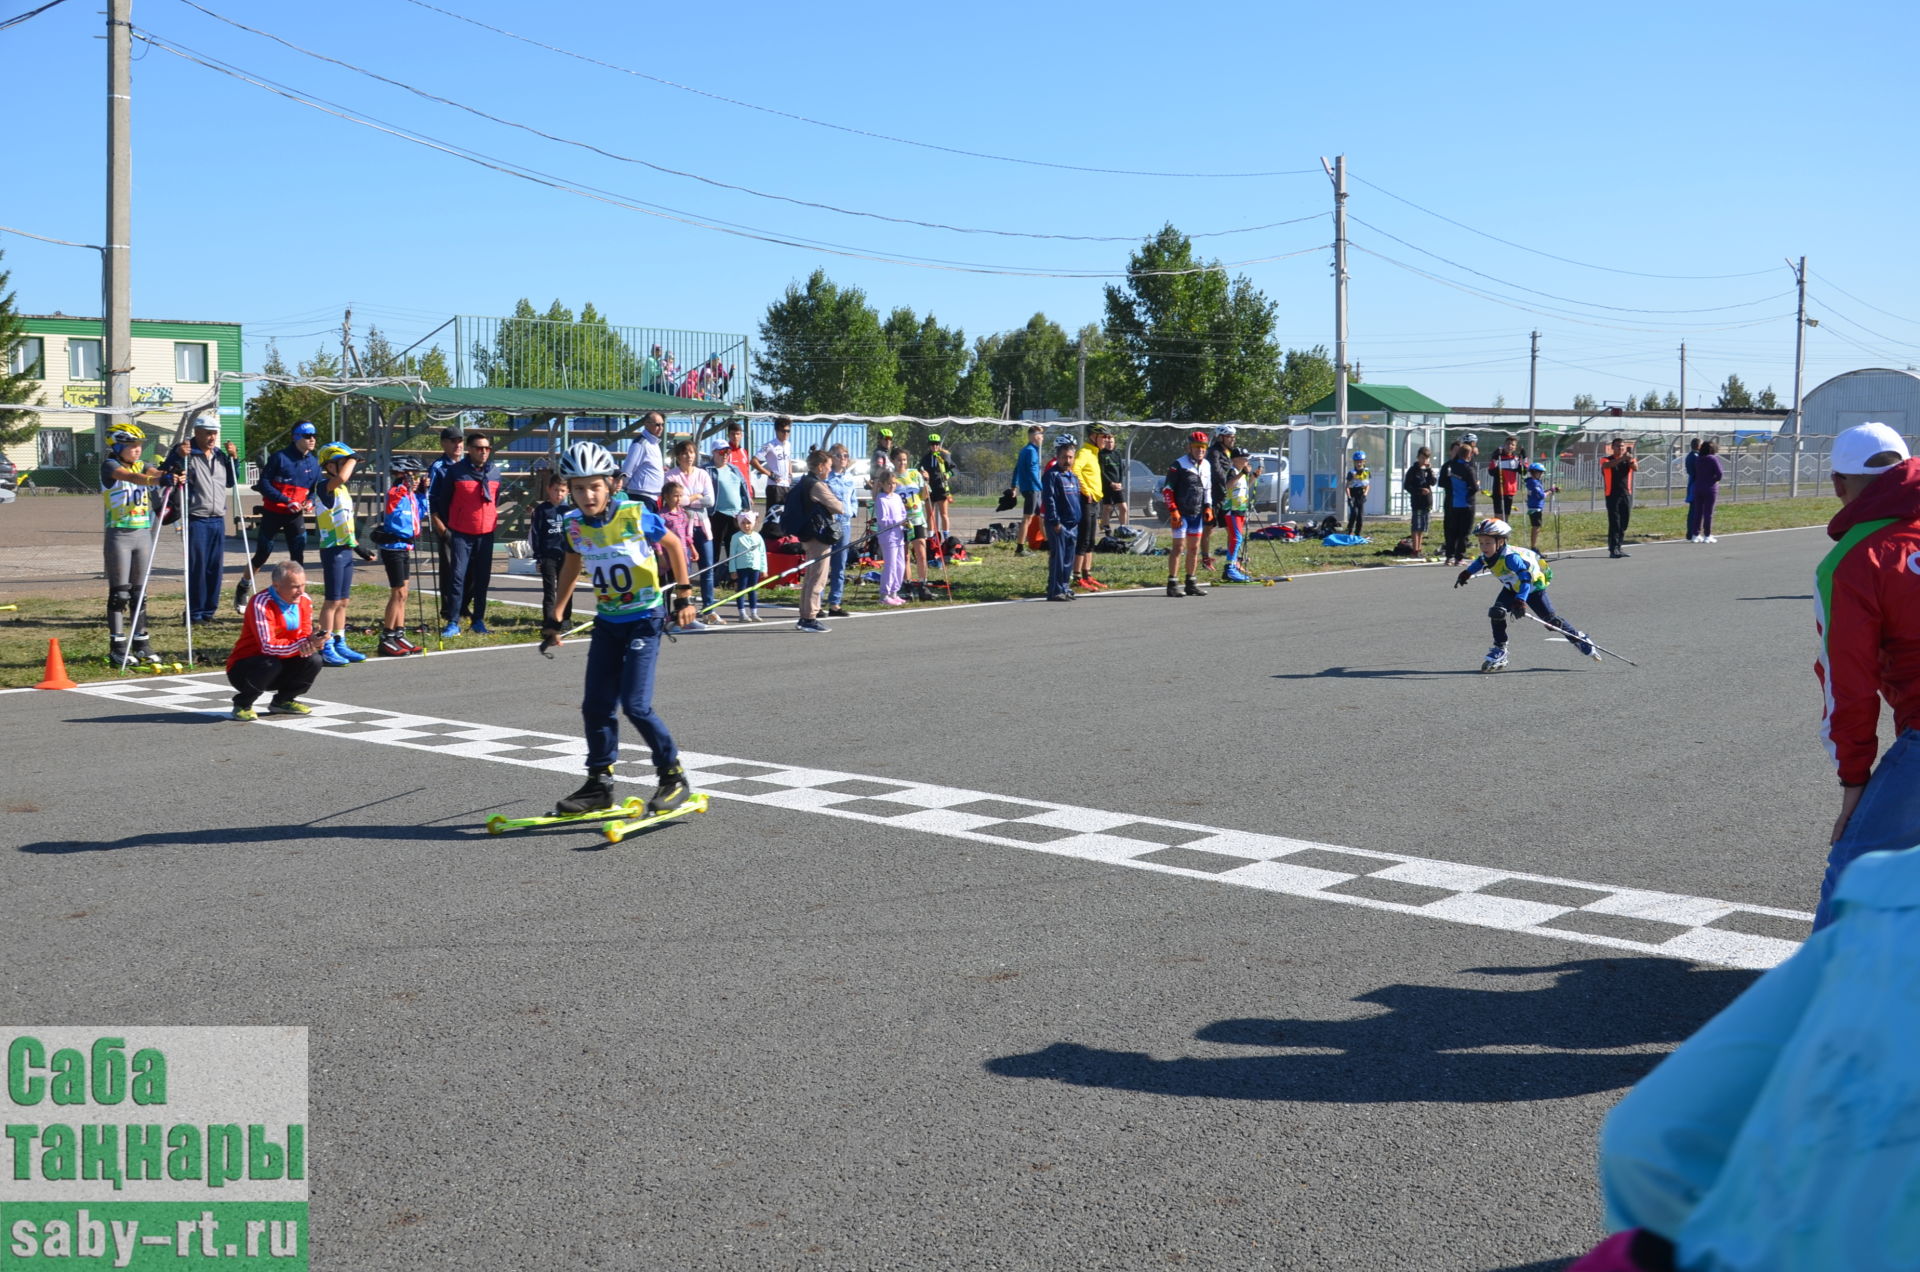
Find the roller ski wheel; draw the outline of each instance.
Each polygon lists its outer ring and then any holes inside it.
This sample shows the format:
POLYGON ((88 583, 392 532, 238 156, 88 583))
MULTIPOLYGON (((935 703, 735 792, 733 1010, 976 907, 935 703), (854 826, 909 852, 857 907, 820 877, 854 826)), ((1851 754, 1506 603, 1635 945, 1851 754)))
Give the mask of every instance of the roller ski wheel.
POLYGON ((497 835, 513 831, 587 822, 597 822, 620 818, 630 818, 644 815, 644 802, 636 796, 608 807, 564 815, 556 814, 517 818, 495 815, 487 820, 487 830, 490 835, 497 835))
POLYGON ((1508 654, 1505 648, 1501 646, 1497 646, 1490 649, 1480 668, 1482 674, 1497 672, 1505 668, 1508 663, 1508 654))
POLYGON ((628 820, 611 821, 602 830, 603 837, 610 843, 619 844, 627 835, 679 817, 695 813, 704 813, 708 810, 709 796, 703 793, 690 793, 677 805, 657 813, 642 812, 641 816, 628 820))

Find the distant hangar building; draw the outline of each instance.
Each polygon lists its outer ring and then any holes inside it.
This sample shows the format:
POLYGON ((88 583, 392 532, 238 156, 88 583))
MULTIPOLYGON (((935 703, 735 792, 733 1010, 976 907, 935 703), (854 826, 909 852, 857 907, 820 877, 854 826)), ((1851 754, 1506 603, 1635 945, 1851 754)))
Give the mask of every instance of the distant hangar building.
MULTIPOLYGON (((1910 369, 1869 368, 1848 372, 1828 380, 1803 394, 1803 436, 1831 436, 1859 424, 1872 421, 1884 423, 1902 435, 1911 437, 1920 431, 1920 372, 1910 369)), ((1794 432, 1790 414, 1782 435, 1794 432)))

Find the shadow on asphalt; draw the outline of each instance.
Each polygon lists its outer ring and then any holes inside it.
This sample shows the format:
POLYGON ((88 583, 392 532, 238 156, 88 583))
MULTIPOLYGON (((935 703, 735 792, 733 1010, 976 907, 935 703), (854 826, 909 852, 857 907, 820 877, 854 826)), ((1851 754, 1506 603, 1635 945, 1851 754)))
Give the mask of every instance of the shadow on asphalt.
POLYGON ((1813 594, 1797 594, 1793 595, 1783 595, 1744 597, 1734 598, 1739 601, 1755 602, 1774 601, 1810 601, 1814 599, 1813 594))
POLYGON ((21 845, 17 851, 30 854, 53 855, 165 847, 262 846, 276 842, 339 839, 418 842, 463 841, 487 838, 484 826, 448 827, 425 825, 392 826, 388 825, 318 826, 308 824, 291 824, 151 832, 110 840, 50 840, 21 845))
POLYGON ((1549 966, 1465 969, 1465 975, 1494 978, 1552 976, 1545 986, 1518 989, 1396 984, 1368 992, 1353 1000, 1385 1009, 1353 1020, 1229 1019, 1206 1025, 1194 1035, 1200 1042, 1281 1050, 1254 1055, 1158 1060, 1142 1052, 1110 1051, 1061 1041, 1036 1052, 988 1060, 983 1067, 997 1076, 1047 1079, 1073 1085, 1188 1097, 1309 1102, 1504 1102, 1565 1098, 1631 1086, 1663 1057, 1654 1049, 1678 1044, 1750 986, 1758 974, 1659 958, 1580 959, 1549 966))
POLYGON ((1508 676, 1543 673, 1554 674, 1570 674, 1570 669, 1557 667, 1508 668, 1498 673, 1482 673, 1476 668, 1377 669, 1337 666, 1310 673, 1276 673, 1269 678, 1278 679, 1357 678, 1363 679, 1382 678, 1426 678, 1442 676, 1475 676, 1485 674, 1495 674, 1508 676))
POLYGON ((74 724, 114 724, 161 723, 174 725, 185 724, 229 724, 233 722, 225 717, 208 713, 192 713, 168 710, 153 712, 71 718, 64 722, 74 724))
POLYGON ((1563 1272, 1574 1260, 1566 1258, 1556 1258, 1522 1265, 1511 1265, 1489 1270, 1486 1272, 1563 1272))

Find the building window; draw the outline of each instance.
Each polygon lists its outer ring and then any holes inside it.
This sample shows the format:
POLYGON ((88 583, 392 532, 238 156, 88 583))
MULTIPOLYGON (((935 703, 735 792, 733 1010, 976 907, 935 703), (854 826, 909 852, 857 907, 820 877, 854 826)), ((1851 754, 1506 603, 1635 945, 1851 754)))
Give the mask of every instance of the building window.
POLYGON ((9 351, 8 365, 9 375, 24 376, 37 380, 44 379, 44 340, 38 337, 21 337, 9 351))
POLYGON ((176 343, 174 347, 175 367, 175 381, 183 383, 204 383, 208 381, 207 357, 207 345, 199 343, 176 343))
POLYGON ((74 381, 102 380, 101 367, 101 341, 97 339, 69 339, 67 343, 69 365, 68 379, 74 381))

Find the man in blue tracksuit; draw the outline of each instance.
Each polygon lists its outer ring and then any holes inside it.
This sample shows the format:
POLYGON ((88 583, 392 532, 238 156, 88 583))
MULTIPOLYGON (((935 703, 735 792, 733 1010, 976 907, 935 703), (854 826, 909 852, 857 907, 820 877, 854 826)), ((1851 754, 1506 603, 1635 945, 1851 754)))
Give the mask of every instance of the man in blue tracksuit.
MULTIPOLYGON (((317 430, 311 422, 301 421, 295 425, 291 444, 269 456, 255 487, 262 497, 259 533, 251 560, 251 572, 261 571, 269 555, 274 537, 284 535, 289 557, 294 563, 303 563, 306 543, 305 516, 313 507, 312 492, 319 486, 322 474, 320 462, 314 454, 317 443, 317 430)), ((251 581, 243 579, 236 589, 236 607, 242 606, 251 581)))
POLYGON ((1042 489, 1042 444, 1045 429, 1036 423, 1028 428, 1028 441, 1018 454, 1011 485, 1021 497, 1024 520, 1015 556, 1025 555, 1035 518, 1040 516, 1039 506, 1042 489))
POLYGON ((1049 547, 1047 601, 1073 601, 1073 569, 1083 509, 1081 486, 1071 466, 1079 445, 1077 439, 1065 434, 1056 439, 1054 461, 1042 480, 1041 506, 1049 547))

